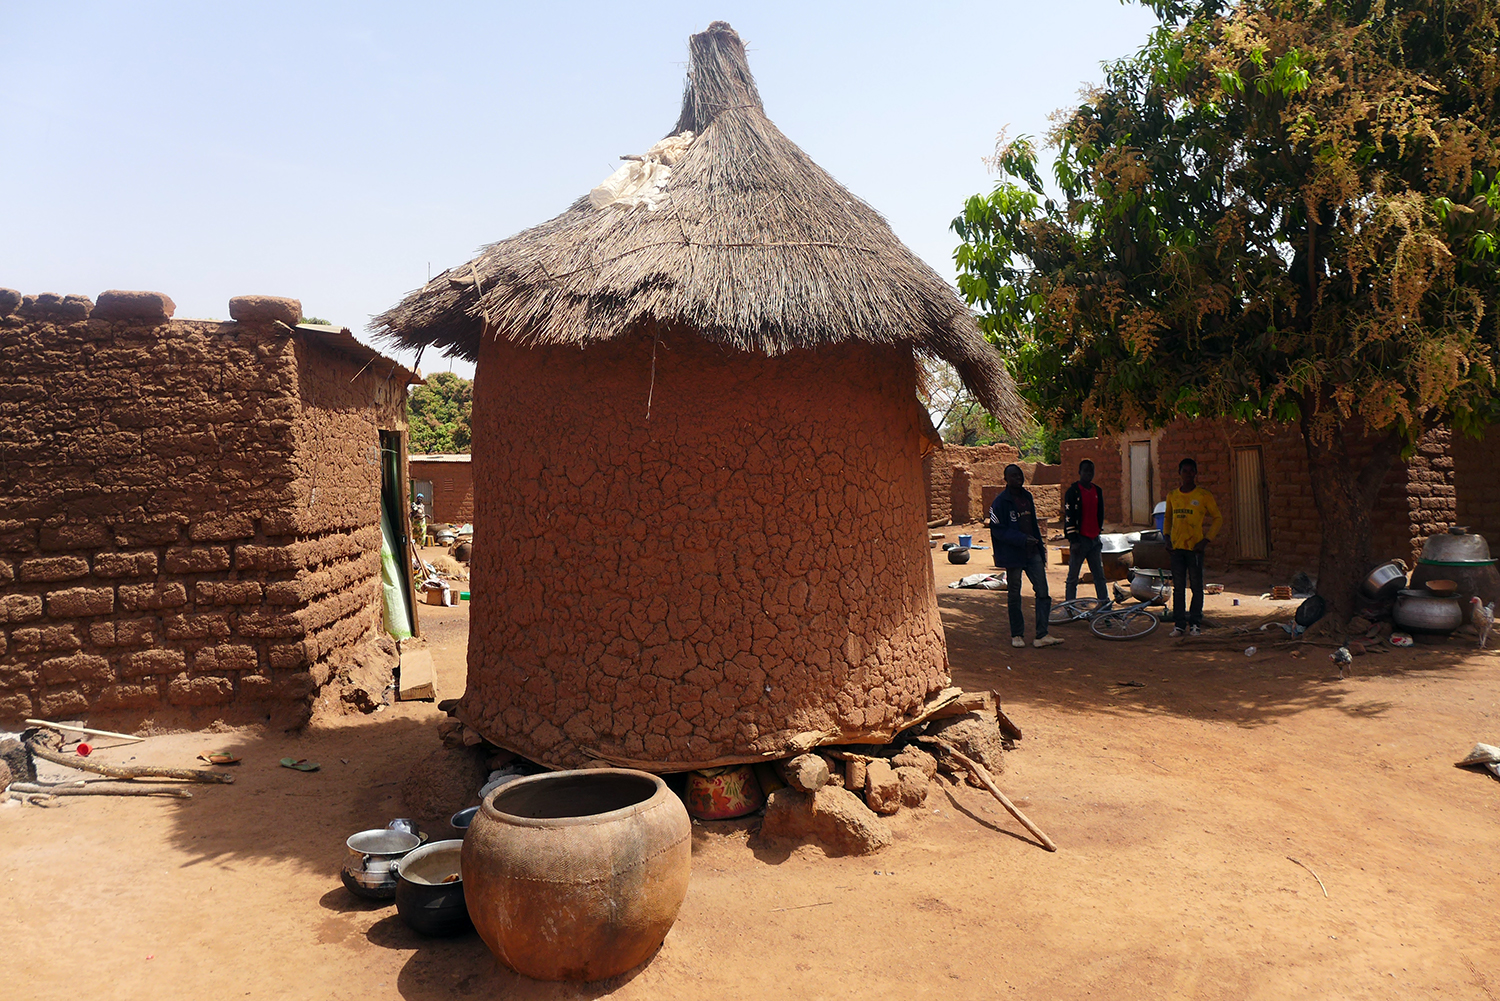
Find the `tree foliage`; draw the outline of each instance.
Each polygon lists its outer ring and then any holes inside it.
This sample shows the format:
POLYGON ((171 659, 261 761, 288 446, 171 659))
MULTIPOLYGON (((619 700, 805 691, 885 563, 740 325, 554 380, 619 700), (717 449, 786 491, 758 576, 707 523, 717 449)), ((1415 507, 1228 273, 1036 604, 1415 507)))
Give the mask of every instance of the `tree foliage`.
POLYGON ((1496 418, 1496 366, 1500 348, 1500 111, 1500 16, 1493 0, 1151 0, 1161 22, 1139 54, 1106 66, 1105 81, 1053 130, 1055 190, 1043 183, 1034 146, 1023 138, 997 152, 1001 181, 989 196, 974 196, 956 221, 961 292, 983 311, 981 325, 1007 353, 1024 396, 1052 423, 1082 413, 1109 429, 1197 416, 1300 424, 1315 467, 1326 461, 1329 476, 1313 485, 1327 525, 1335 508, 1368 510, 1393 455, 1438 424, 1476 432, 1496 418), (1370 455, 1350 447, 1356 431, 1380 442, 1370 455))
POLYGON ((408 421, 411 450, 418 453, 469 453, 472 439, 471 416, 473 392, 473 382, 449 373, 436 373, 409 394, 408 421))

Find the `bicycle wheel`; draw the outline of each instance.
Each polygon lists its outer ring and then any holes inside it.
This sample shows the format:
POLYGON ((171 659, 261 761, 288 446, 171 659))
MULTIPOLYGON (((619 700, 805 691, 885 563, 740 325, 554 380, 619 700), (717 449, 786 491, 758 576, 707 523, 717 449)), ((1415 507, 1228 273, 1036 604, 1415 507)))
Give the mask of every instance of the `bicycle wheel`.
POLYGON ((1154 613, 1144 608, 1136 607, 1106 613, 1090 618, 1090 627, 1093 633, 1103 639, 1116 640, 1136 639, 1149 634, 1157 627, 1159 621, 1154 613))
POLYGON ((1062 624, 1082 619, 1087 619, 1110 603, 1100 601, 1096 598, 1079 598, 1070 601, 1066 601, 1053 605, 1049 614, 1049 624, 1062 624))

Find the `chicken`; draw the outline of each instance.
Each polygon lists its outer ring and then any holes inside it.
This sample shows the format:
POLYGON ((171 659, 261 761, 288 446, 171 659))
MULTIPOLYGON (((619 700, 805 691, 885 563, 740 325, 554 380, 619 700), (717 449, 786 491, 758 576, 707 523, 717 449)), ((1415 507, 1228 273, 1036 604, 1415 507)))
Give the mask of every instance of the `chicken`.
POLYGON ((1475 596, 1470 599, 1472 610, 1471 620, 1479 636, 1479 644, 1481 649, 1485 648, 1488 636, 1494 623, 1494 608, 1495 602, 1491 602, 1487 605, 1481 603, 1480 597, 1475 596))
POLYGON ((1340 678, 1344 678, 1345 670, 1352 662, 1352 654, 1348 648, 1342 646, 1329 655, 1329 659, 1338 666, 1340 678))

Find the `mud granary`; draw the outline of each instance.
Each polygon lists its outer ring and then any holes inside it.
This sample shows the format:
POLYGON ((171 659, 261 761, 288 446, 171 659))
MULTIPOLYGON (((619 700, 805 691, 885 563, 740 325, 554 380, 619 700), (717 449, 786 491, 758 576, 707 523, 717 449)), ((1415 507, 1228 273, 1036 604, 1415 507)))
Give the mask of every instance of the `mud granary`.
POLYGON ((596 759, 666 771, 766 756, 888 731, 948 680, 947 654, 933 590, 922 461, 932 428, 917 398, 918 354, 947 358, 994 414, 1017 425, 1021 408, 999 359, 944 281, 899 242, 881 217, 820 169, 767 119, 736 32, 720 21, 690 40, 690 69, 680 116, 671 133, 552 220, 486 248, 477 259, 441 274, 376 320, 376 329, 404 345, 436 345, 477 361, 473 457, 476 537, 468 684, 457 714, 494 742, 556 766, 596 759))
POLYGON ((154 292, 104 292, 96 304, 81 296, 29 296, 0 289, 0 612, 0 726, 30 715, 201 725, 215 720, 302 723, 316 697, 378 698, 395 664, 395 646, 381 631, 380 558, 383 469, 399 470, 409 372, 335 327, 300 326, 298 301, 258 296, 230 300, 231 321, 174 320, 171 299, 154 292))

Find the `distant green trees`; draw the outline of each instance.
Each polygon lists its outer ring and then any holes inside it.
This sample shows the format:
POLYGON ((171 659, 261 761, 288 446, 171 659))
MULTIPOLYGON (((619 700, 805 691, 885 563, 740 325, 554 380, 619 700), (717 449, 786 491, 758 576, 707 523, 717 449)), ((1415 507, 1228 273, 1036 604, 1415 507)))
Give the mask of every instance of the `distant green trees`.
POLYGON ((429 377, 424 385, 418 387, 409 394, 408 411, 410 450, 414 453, 469 453, 472 440, 471 418, 474 383, 450 373, 438 373, 429 377))

